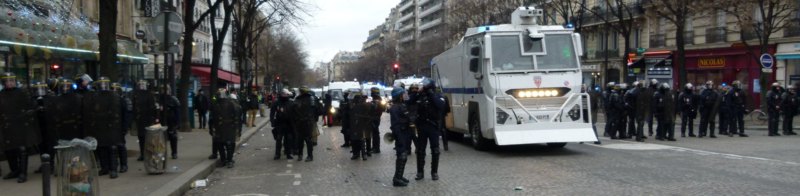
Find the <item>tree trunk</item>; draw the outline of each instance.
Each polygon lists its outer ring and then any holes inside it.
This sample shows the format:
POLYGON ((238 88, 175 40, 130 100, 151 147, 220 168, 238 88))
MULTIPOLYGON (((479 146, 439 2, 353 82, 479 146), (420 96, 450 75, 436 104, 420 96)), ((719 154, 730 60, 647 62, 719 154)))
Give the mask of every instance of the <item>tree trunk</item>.
MULTIPOLYGON (((190 132, 191 130, 189 119, 188 98, 189 88, 191 73, 191 61, 193 54, 193 47, 194 33, 195 29, 193 25, 195 23, 194 18, 194 9, 196 0, 185 0, 186 10, 185 8, 183 17, 184 25, 184 32, 183 45, 183 55, 182 57, 180 78, 178 86, 178 98, 180 102, 180 110, 179 114, 181 119, 180 126, 180 132, 190 132)), ((168 70, 171 71, 175 70, 168 70)))
POLYGON ((622 71, 623 77, 622 81, 626 83, 631 83, 633 82, 628 79, 629 75, 629 71, 630 71, 628 63, 629 57, 628 55, 631 51, 630 44, 631 34, 629 30, 628 32, 623 34, 624 42, 624 51, 622 59, 622 63, 621 66, 623 67, 622 71))
POLYGON ((685 39, 684 35, 685 27, 685 21, 677 22, 681 24, 676 24, 676 40, 677 54, 672 56, 674 59, 672 67, 678 69, 679 78, 679 82, 675 89, 677 89, 686 84, 688 79, 687 76, 687 72, 685 68, 685 58, 686 60, 685 51, 685 39))
POLYGON ((122 75, 118 64, 116 64, 117 58, 116 26, 117 22, 117 10, 118 0, 99 0, 100 16, 99 27, 99 35, 98 35, 100 46, 99 44, 100 60, 100 76, 106 76, 112 81, 119 81, 122 75))

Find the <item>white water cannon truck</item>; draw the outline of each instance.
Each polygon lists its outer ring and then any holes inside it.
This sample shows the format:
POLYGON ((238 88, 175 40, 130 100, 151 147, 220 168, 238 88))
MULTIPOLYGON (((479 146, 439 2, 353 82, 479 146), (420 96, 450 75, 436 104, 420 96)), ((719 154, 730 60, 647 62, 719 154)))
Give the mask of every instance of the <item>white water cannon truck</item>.
POLYGON ((537 21, 542 17, 542 10, 531 7, 519 7, 512 15, 512 24, 507 24, 469 28, 459 43, 452 48, 435 57, 432 62, 432 77, 441 87, 444 94, 450 101, 451 111, 446 118, 446 126, 448 130, 464 134, 477 150, 482 150, 493 144, 500 145, 546 144, 552 147, 563 147, 569 142, 593 142, 599 140, 592 126, 590 117, 589 94, 581 92, 581 69, 579 57, 583 55, 580 35, 562 26, 538 25, 537 21))

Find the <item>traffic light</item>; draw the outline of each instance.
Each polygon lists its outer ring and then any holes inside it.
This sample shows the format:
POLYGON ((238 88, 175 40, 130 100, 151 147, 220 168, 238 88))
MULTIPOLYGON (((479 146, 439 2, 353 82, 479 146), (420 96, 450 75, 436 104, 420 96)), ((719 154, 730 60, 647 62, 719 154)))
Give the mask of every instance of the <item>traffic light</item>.
POLYGON ((60 75, 60 71, 61 69, 60 65, 56 64, 54 64, 50 66, 50 74, 54 76, 58 76, 60 75))
POLYGON ((393 70, 394 74, 398 74, 399 72, 399 65, 400 64, 397 63, 393 64, 393 70))

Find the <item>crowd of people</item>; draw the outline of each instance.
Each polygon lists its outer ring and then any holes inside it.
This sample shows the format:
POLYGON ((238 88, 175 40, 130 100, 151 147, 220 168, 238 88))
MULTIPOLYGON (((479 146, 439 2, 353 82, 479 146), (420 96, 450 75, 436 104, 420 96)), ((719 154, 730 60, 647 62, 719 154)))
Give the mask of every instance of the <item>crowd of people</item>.
MULTIPOLYGON (((731 85, 723 84, 716 87, 712 81, 708 81, 698 88, 689 82, 679 90, 672 90, 668 83, 660 83, 656 80, 651 80, 647 85, 645 81, 638 81, 629 86, 625 84, 608 83, 605 91, 599 92, 599 88, 589 94, 594 98, 592 104, 595 109, 601 103, 606 116, 605 135, 613 139, 634 139, 641 142, 654 134, 653 123, 657 124, 655 131, 655 140, 661 140, 676 141, 675 130, 676 116, 680 116, 680 137, 704 137, 715 138, 720 135, 747 137, 744 126, 744 115, 750 112, 747 108, 747 96, 740 81, 733 81, 731 85), (699 126, 696 133, 693 124, 699 115, 699 126), (648 135, 643 134, 646 126, 648 130, 648 135)), ((774 83, 767 94, 768 136, 779 136, 778 130, 780 117, 784 118, 783 135, 797 135, 792 129, 792 119, 797 113, 799 104, 795 85, 790 85, 786 91, 779 83, 774 83)))

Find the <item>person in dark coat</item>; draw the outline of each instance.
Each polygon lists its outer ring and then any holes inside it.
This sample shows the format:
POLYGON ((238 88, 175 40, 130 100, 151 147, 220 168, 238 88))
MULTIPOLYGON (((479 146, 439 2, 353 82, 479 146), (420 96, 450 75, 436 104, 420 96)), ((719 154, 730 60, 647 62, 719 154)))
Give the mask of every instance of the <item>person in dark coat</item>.
POLYGON ((253 91, 246 96, 245 104, 247 104, 242 106, 247 108, 247 112, 247 123, 246 123, 248 127, 255 127, 255 121, 260 105, 259 105, 257 92, 253 91))
POLYGON ((212 101, 209 122, 209 133, 212 137, 212 150, 218 151, 214 154, 218 154, 220 159, 217 166, 220 167, 225 166, 230 169, 234 167, 233 155, 235 150, 238 133, 242 127, 241 122, 241 115, 242 109, 238 102, 228 96, 224 89, 220 89, 216 100, 212 101))
POLYGON ((403 177, 404 170, 409 154, 410 156, 412 131, 410 126, 411 122, 416 119, 411 119, 412 115, 410 115, 406 104, 404 101, 405 91, 403 88, 394 88, 392 91, 392 105, 389 111, 391 118, 390 125, 391 133, 395 139, 395 147, 397 158, 395 164, 395 172, 392 179, 393 183, 393 186, 408 186, 409 180, 403 177))
POLYGON ((674 96, 670 89, 669 84, 665 83, 660 85, 658 92, 654 95, 654 100, 656 107, 655 113, 658 123, 656 140, 660 140, 677 141, 674 137, 674 132, 675 104, 674 96))
POLYGON ((12 172, 2 178, 9 179, 17 178, 17 183, 23 183, 27 181, 28 157, 31 152, 30 147, 37 145, 40 141, 39 129, 36 114, 36 104, 28 92, 17 87, 17 82, 16 77, 13 73, 7 72, 0 75, 0 82, 4 86, 0 93, 0 127, 3 127, 0 131, 0 138, 6 159, 12 172))
POLYGON ((294 121, 292 123, 296 136, 296 145, 298 153, 298 161, 302 159, 302 156, 304 145, 306 145, 308 155, 305 160, 307 162, 313 161, 313 132, 316 128, 316 124, 322 107, 320 103, 312 93, 308 87, 300 87, 300 95, 296 97, 294 103, 290 109, 290 113, 294 121))
POLYGON ((112 87, 116 93, 120 96, 120 104, 121 118, 120 120, 121 124, 120 139, 117 145, 117 157, 111 157, 118 159, 119 165, 119 173, 126 173, 128 169, 127 154, 127 150, 125 137, 130 129, 132 120, 133 104, 132 100, 128 96, 122 89, 120 83, 112 83, 112 87))
POLYGON ((768 120, 768 136, 781 136, 778 132, 778 126, 780 119, 780 114, 782 109, 781 104, 782 105, 780 85, 778 82, 773 83, 771 89, 767 93, 767 104, 768 110, 767 108, 768 120))
MULTIPOLYGON (((147 132, 146 128, 155 124, 158 118, 159 114, 157 107, 156 97, 152 90, 148 88, 148 82, 144 80, 140 80, 137 84, 137 88, 133 92, 133 114, 137 129, 137 134, 140 152, 146 152, 145 151, 145 136, 147 132)), ((137 160, 138 161, 144 161, 143 153, 141 153, 137 160)))
POLYGON ((728 133, 730 137, 737 134, 741 137, 749 137, 744 131, 744 114, 747 114, 746 107, 746 102, 747 96, 744 89, 742 89, 742 85, 740 81, 737 80, 732 83, 732 90, 728 92, 726 96, 730 109, 731 115, 730 117, 728 133))
POLYGON ((331 92, 329 92, 325 94, 323 99, 324 111, 326 115, 324 115, 323 120, 323 125, 325 126, 332 127, 334 123, 333 122, 333 116, 334 114, 330 112, 332 108, 332 97, 330 93, 331 92))
POLYGON ((728 131, 730 126, 731 116, 731 107, 730 100, 727 95, 731 90, 732 88, 724 83, 722 83, 721 87, 720 85, 719 102, 718 113, 719 119, 718 123, 719 135, 729 135, 728 131))
POLYGON ((199 119, 200 129, 205 129, 207 124, 208 124, 207 119, 207 113, 210 105, 210 101, 208 97, 205 93, 203 89, 200 89, 196 95, 195 96, 193 101, 194 105, 194 109, 197 111, 199 119))
POLYGON ((163 99, 166 103, 162 104, 162 108, 166 113, 167 137, 170 144, 172 159, 178 159, 178 131, 180 128, 180 103, 177 97, 173 96, 170 90, 167 90, 164 99, 163 99))
POLYGON ((382 98, 380 95, 380 89, 376 87, 372 87, 370 90, 370 97, 372 98, 370 102, 370 111, 367 113, 373 115, 371 119, 372 126, 371 127, 371 133, 367 143, 367 150, 371 153, 380 153, 380 131, 379 129, 382 115, 386 109, 382 102, 382 98))
POLYGON ((696 97, 694 93, 694 87, 691 83, 687 83, 683 91, 678 97, 678 104, 681 114, 681 137, 686 137, 686 129, 688 126, 689 137, 697 137, 694 133, 694 120, 696 117, 697 112, 697 108, 696 97))
POLYGON ((363 160, 367 160, 367 157, 372 155, 367 147, 369 143, 369 139, 372 137, 373 131, 373 126, 374 112, 371 103, 367 103, 365 100, 365 96, 360 92, 352 93, 353 98, 350 107, 351 114, 350 118, 351 122, 350 126, 352 150, 353 154, 351 160, 359 159, 359 155, 363 160))
POLYGON ((620 94, 621 86, 617 84, 618 85, 614 85, 607 95, 607 100, 605 101, 607 113, 607 124, 611 124, 605 126, 610 129, 606 131, 611 139, 622 139, 618 136, 624 136, 624 133, 618 133, 620 129, 622 121, 619 119, 624 118, 623 112, 624 107, 621 95, 620 94))
POLYGON ((700 94, 699 105, 700 103, 700 118, 699 137, 704 137, 707 135, 712 138, 716 138, 714 129, 715 125, 715 120, 716 114, 719 108, 721 97, 719 93, 715 89, 712 81, 707 81, 703 89, 700 94))
POLYGON ((622 130, 627 132, 627 137, 635 137, 636 141, 643 141, 642 136, 639 135, 636 128, 639 122, 637 118, 638 112, 637 113, 638 105, 638 94, 641 93, 641 87, 639 82, 635 81, 631 87, 631 88, 627 90, 623 97, 624 101, 624 107, 626 111, 626 118, 628 119, 627 124, 627 130, 622 130))
POLYGON ((655 105, 653 99, 655 98, 653 98, 658 89, 659 85, 658 81, 655 79, 651 79, 650 84, 649 82, 649 87, 646 92, 642 95, 642 102, 649 107, 644 107, 645 113, 645 119, 647 123, 648 129, 648 136, 652 136, 654 135, 654 131, 653 124, 655 117, 654 118, 655 109, 655 105))
POLYGON ((341 125, 341 131, 340 131, 343 135, 344 144, 341 145, 341 147, 350 147, 352 144, 351 139, 350 126, 351 122, 350 118, 351 114, 350 109, 350 94, 349 90, 344 92, 343 100, 340 102, 339 111, 335 111, 340 115, 341 125))
POLYGON ((294 132, 292 126, 292 120, 289 111, 293 104, 293 102, 289 99, 290 93, 287 89, 283 89, 280 94, 280 96, 276 102, 275 101, 270 109, 270 121, 273 128, 272 132, 276 143, 274 160, 279 160, 281 156, 281 151, 282 147, 287 159, 293 159, 292 155, 294 147, 294 132))
POLYGON ((416 149, 417 161, 417 172, 415 180, 420 180, 424 178, 425 152, 426 145, 430 142, 431 158, 431 176, 432 180, 439 180, 438 167, 440 155, 439 142, 441 132, 438 125, 440 121, 442 111, 445 107, 444 98, 435 92, 436 84, 435 82, 429 79, 423 79, 423 87, 420 93, 410 98, 410 102, 416 104, 418 108, 417 113, 416 124, 419 131, 418 134, 418 148, 416 149))
POLYGON ((97 150, 95 151, 101 166, 99 174, 100 176, 108 174, 113 179, 118 177, 118 170, 119 166, 118 157, 118 147, 122 139, 122 126, 121 122, 123 105, 120 101, 119 95, 112 91, 110 81, 107 77, 100 77, 97 82, 98 91, 89 92, 85 94, 83 107, 84 125, 85 133, 90 137, 94 137, 97 141, 97 150))
POLYGON ((793 117, 797 114, 798 100, 796 95, 796 86, 792 85, 789 85, 788 90, 783 93, 781 97, 781 107, 783 110, 783 115, 784 119, 783 126, 783 135, 797 135, 793 130, 793 117))

